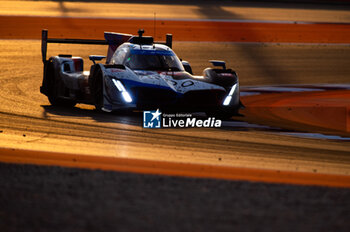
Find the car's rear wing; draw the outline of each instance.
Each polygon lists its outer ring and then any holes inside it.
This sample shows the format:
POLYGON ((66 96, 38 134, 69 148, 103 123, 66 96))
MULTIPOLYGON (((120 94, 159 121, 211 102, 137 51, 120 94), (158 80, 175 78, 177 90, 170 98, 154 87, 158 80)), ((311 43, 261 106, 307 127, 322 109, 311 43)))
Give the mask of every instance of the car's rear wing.
MULTIPOLYGON (((46 61, 47 49, 47 44, 50 43, 58 43, 77 44, 81 44, 102 45, 109 45, 109 51, 112 46, 115 48, 115 47, 120 45, 121 43, 119 42, 125 42, 133 36, 128 34, 115 33, 113 34, 117 34, 123 38, 119 41, 118 42, 112 39, 113 40, 107 40, 107 38, 104 40, 81 39, 70 39, 52 38, 48 38, 48 30, 43 28, 42 33, 42 42, 41 46, 42 58, 43 63, 47 62, 46 61)), ((166 38, 166 42, 155 42, 157 43, 164 44, 171 48, 172 46, 172 35, 167 33, 166 38)), ((106 38, 106 34, 112 34, 109 32, 105 32, 105 36, 106 38)))
POLYGON ((101 40, 81 39, 64 39, 52 38, 48 38, 48 30, 44 29, 42 31, 42 39, 41 48, 42 56, 42 60, 45 64, 47 52, 47 44, 50 43, 59 43, 78 44, 83 44, 102 45, 108 45, 107 41, 105 40, 101 40))

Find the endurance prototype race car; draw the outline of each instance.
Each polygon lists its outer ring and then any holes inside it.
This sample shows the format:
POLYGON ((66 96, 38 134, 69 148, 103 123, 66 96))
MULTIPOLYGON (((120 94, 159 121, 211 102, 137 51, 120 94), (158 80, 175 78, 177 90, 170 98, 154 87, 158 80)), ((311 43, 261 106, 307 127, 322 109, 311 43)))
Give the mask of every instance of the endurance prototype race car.
POLYGON ((47 96, 51 105, 56 105, 73 107, 76 103, 92 104, 99 110, 108 112, 126 109, 131 110, 151 110, 158 109, 181 112, 204 112, 209 116, 220 118, 228 118, 238 113, 240 106, 239 80, 234 70, 226 69, 224 61, 209 61, 215 66, 221 66, 221 68, 206 68, 203 72, 203 76, 194 76, 189 62, 180 60, 172 50, 172 35, 167 34, 165 43, 155 43, 152 37, 143 35, 144 30, 139 30, 138 36, 118 33, 104 32, 105 40, 67 39, 58 39, 48 38, 48 30, 42 30, 42 55, 44 66, 43 81, 39 91, 47 96), (82 58, 69 55, 58 55, 46 59, 47 43, 105 44, 109 45, 107 56, 93 55, 88 56, 92 63, 89 71, 84 71, 84 62, 82 58), (106 59, 106 63, 96 63, 104 59, 106 59))

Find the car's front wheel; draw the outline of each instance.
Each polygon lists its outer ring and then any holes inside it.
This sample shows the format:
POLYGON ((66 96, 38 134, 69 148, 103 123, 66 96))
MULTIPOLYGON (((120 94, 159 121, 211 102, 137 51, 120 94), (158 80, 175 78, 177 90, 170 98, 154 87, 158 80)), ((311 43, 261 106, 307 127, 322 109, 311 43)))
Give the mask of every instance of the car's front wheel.
POLYGON ((103 105, 103 77, 102 72, 100 67, 96 65, 96 66, 93 67, 94 71, 93 69, 92 75, 89 80, 89 83, 91 91, 93 102, 97 111, 102 111, 103 105))
POLYGON ((238 109, 233 109, 231 108, 227 109, 222 107, 218 107, 218 108, 210 110, 206 112, 207 117, 214 117, 218 119, 224 120, 228 120, 232 118, 233 116, 238 115, 238 109))

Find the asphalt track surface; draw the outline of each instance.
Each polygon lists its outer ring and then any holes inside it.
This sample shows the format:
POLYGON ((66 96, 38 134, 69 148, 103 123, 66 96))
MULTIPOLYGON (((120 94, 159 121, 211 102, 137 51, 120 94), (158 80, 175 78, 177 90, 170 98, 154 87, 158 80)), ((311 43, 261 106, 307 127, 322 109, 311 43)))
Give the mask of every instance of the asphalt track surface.
MULTIPOLYGON (((1 146, 6 148, 31 149, 44 151, 63 152, 112 157, 119 157, 152 160, 171 161, 182 163, 214 164, 237 167, 265 168, 276 170, 301 171, 340 174, 349 174, 348 143, 343 141, 330 141, 295 138, 274 133, 233 121, 224 123, 224 127, 220 129, 180 129, 172 130, 164 129, 155 131, 141 128, 142 114, 138 113, 129 114, 102 114, 95 111, 93 106, 83 105, 70 109, 52 107, 45 96, 41 95, 38 90, 42 80, 42 66, 40 54, 36 51, 40 48, 40 41, 3 40, 1 52, 2 62, 7 65, 1 70, 1 100, 1 123, 2 127, 1 140, 1 146)), ((280 53, 274 50, 283 49, 293 52, 294 46, 298 51, 298 57, 302 51, 309 56, 304 56, 309 62, 303 64, 316 72, 308 76, 309 80, 295 78, 294 83, 302 83, 320 77, 317 66, 337 77, 338 81, 333 78, 333 82, 341 82, 342 75, 347 73, 348 66, 339 64, 337 69, 317 59, 320 55, 330 53, 330 57, 338 56, 339 63, 346 59, 348 47, 340 46, 325 47, 316 45, 319 49, 315 49, 315 45, 286 45, 273 46, 249 45, 248 48, 255 54, 263 54, 267 56, 280 53), (316 59, 309 59, 312 55, 316 59)), ((226 44, 178 43, 173 45, 179 56, 184 57, 193 63, 195 71, 205 68, 208 59, 214 58, 216 54, 228 58, 233 51, 240 57, 244 57, 246 45, 226 44), (198 52, 204 50, 205 46, 210 46, 214 47, 209 54, 198 57, 198 52)), ((71 45, 49 45, 49 54, 65 53, 69 51, 74 54, 81 54, 85 59, 90 54, 104 54, 106 50, 105 46, 71 45)), ((238 68, 242 86, 251 83, 269 83, 272 75, 256 76, 255 80, 245 76, 243 71, 238 68)), ((286 55, 285 68, 297 74, 299 68, 292 64, 293 56, 286 55)), ((242 59, 228 59, 228 64, 237 63, 238 67, 252 61, 248 58, 242 59)), ((251 64, 250 69, 252 73, 260 73, 260 65, 251 64)), ((288 77, 277 80, 281 83, 291 81, 288 77)), ((282 76, 276 68, 275 77, 282 76)), ((281 59, 276 58, 279 63, 283 63, 281 59)), ((85 69, 89 67, 87 62, 85 69)))
POLYGON ((31 16, 54 17, 81 18, 105 18, 116 19, 120 18, 139 19, 154 19, 154 13, 156 13, 156 19, 191 20, 222 20, 226 21, 243 20, 270 21, 309 22, 350 23, 349 11, 349 5, 324 5, 296 3, 279 3, 248 1, 220 1, 219 5, 217 1, 210 0, 204 1, 183 0, 185 1, 164 1, 160 0, 150 1, 102 1, 98 2, 90 1, 62 1, 58 0, 50 1, 6 1, 1 1, 0 14, 4 16, 31 16))
MULTIPOLYGON (((4 231, 37 230, 97 231, 130 230, 201 230, 206 229, 226 231, 236 228, 242 231, 260 230, 303 231, 317 230, 324 231, 349 231, 349 191, 344 188, 337 188, 285 185, 274 185, 261 183, 129 174, 125 173, 25 165, 2 164, 0 206, 1 227, 4 231)), ((208 165, 229 168, 248 168, 247 170, 272 170, 276 176, 292 171, 300 173, 316 174, 345 178, 343 183, 348 184, 349 166, 349 142, 338 140, 302 138, 284 135, 281 132, 292 132, 287 129, 248 124, 241 118, 226 122, 222 129, 203 129, 145 130, 141 128, 142 117, 139 113, 129 114, 102 114, 94 111, 93 106, 79 105, 72 109, 51 107, 46 98, 39 93, 38 88, 41 84, 42 66, 40 54, 40 42, 36 40, 1 40, 0 99, 0 146, 11 151, 31 150, 79 154, 94 157, 120 158, 130 160, 162 161, 181 164, 208 165)), ((209 59, 223 59, 239 73, 242 86, 259 85, 330 83, 349 83, 349 46, 345 44, 252 44, 191 42, 176 42, 173 47, 179 56, 191 62, 195 72, 199 75, 209 59)), ((49 45, 49 55, 64 53, 78 54, 85 58, 91 54, 105 54, 107 48, 100 46, 93 47, 85 46, 49 45)), ((338 10, 321 14, 327 18, 342 18, 341 23, 346 22, 347 12, 338 10)), ((10 162, 23 163, 37 163, 23 158, 11 157, 10 162)), ((9 162, 5 157, 2 152, 2 161, 9 162)), ((90 67, 87 61, 85 69, 90 67)), ((47 160, 41 164, 48 164, 47 160)))
POLYGON ((199 4, 195 1, 189 2, 185 5, 181 4, 171 4, 171 8, 164 4, 115 3, 98 3, 90 2, 86 3, 33 1, 23 2, 2 1, 0 9, 0 38, 14 39, 18 38, 31 39, 38 39, 42 28, 48 28, 52 37, 64 37, 68 35, 77 38, 81 37, 89 39, 103 38, 103 31, 120 31, 133 34, 140 28, 144 28, 147 34, 154 36, 156 40, 164 39, 165 33, 172 33, 177 41, 204 41, 237 42, 303 42, 326 43, 349 43, 350 14, 348 10, 349 6, 330 5, 319 8, 303 4, 294 4, 276 5, 266 4, 262 6, 256 3, 226 4, 219 5, 214 1, 208 1, 199 4))

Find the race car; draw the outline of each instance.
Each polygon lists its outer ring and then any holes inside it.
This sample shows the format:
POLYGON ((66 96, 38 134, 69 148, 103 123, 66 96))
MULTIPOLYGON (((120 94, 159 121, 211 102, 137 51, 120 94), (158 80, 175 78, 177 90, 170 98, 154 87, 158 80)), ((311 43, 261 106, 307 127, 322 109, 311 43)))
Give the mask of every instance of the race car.
POLYGON ((193 75, 190 64, 179 59, 172 49, 172 35, 166 34, 166 43, 154 42, 152 37, 143 35, 144 31, 140 29, 137 36, 127 34, 108 32, 103 33, 106 40, 67 39, 56 39, 48 38, 48 30, 42 30, 42 57, 44 65, 43 81, 40 89, 41 93, 47 96, 50 103, 54 105, 73 107, 78 103, 91 104, 95 106, 97 110, 108 112, 123 110, 150 110, 161 109, 165 111, 190 112, 204 112, 209 116, 214 116, 218 118, 229 118, 238 113, 241 106, 240 101, 239 82, 236 72, 226 68, 225 62, 214 60, 210 61, 214 67, 204 69, 202 76, 193 75), (84 71, 84 60, 80 57, 63 54, 46 59, 47 43, 107 44, 108 48, 107 56, 95 55, 88 56, 92 63, 89 71, 84 71), (100 62, 106 58, 106 63, 100 62))

